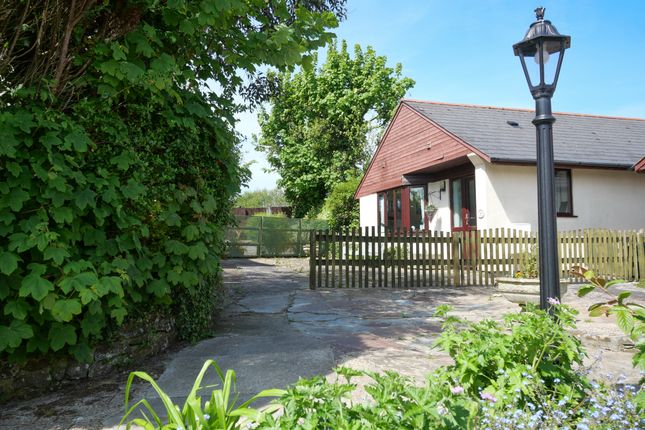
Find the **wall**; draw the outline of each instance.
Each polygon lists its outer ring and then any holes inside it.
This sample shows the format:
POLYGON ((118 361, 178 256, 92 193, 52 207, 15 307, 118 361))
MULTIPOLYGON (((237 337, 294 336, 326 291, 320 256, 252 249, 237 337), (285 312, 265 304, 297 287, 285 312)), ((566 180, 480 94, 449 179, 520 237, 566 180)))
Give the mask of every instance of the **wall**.
POLYGON ((35 397, 49 391, 54 391, 63 387, 79 383, 90 384, 93 379, 135 368, 144 360, 156 357, 177 342, 174 316, 159 312, 149 312, 132 322, 120 327, 94 351, 92 363, 80 363, 72 359, 54 354, 38 359, 30 359, 22 363, 12 363, 0 359, 0 403, 12 400, 35 397))
POLYGON ((435 216, 428 226, 429 230, 436 231, 451 232, 451 218, 449 202, 449 181, 448 179, 435 182, 428 183, 428 204, 432 204, 436 206, 438 210, 435 216), (445 186, 445 190, 441 192, 442 185, 445 186))
POLYGON ((370 194, 359 199, 360 217, 360 227, 368 227, 377 226, 378 220, 377 194, 370 194))
MULTIPOLYGON (((573 210, 575 217, 557 217, 558 230, 565 231, 584 228, 637 229, 645 229, 645 175, 639 175, 634 172, 593 169, 572 169, 573 210)), ((537 231, 537 187, 536 168, 532 166, 513 166, 487 163, 472 153, 469 157, 475 168, 478 220, 478 228, 482 229, 504 227, 527 230, 537 231)))

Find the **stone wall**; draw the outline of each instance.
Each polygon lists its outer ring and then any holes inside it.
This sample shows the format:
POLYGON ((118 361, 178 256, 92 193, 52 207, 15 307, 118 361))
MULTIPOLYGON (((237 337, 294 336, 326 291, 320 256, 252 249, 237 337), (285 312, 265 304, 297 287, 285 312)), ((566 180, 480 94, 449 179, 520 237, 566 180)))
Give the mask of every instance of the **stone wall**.
POLYGON ((0 361, 0 402, 25 398, 41 394, 46 391, 52 391, 80 380, 87 380, 104 376, 114 371, 130 368, 145 359, 168 349, 177 339, 174 319, 168 315, 152 314, 130 322, 121 327, 104 343, 95 349, 93 363, 80 363, 69 357, 51 356, 31 360, 18 364, 10 363, 5 360, 0 361))

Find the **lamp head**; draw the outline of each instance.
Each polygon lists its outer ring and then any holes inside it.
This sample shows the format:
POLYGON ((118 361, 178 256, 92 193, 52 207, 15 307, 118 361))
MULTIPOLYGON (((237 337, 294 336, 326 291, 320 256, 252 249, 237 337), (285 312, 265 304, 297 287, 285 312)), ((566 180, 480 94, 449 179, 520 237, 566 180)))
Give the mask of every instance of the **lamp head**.
POLYGON ((545 97, 551 97, 555 91, 565 50, 570 47, 570 36, 561 35, 550 21, 544 19, 545 8, 539 7, 535 9, 536 21, 531 25, 523 39, 513 46, 514 54, 519 57, 531 92, 534 98, 545 97), (530 56, 531 60, 527 61, 530 56))

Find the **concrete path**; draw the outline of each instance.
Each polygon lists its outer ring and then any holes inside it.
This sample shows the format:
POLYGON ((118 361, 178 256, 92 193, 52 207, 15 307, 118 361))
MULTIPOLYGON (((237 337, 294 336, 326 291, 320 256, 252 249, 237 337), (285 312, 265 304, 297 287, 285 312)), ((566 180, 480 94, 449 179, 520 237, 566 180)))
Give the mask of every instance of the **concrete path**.
MULTIPOLYGON (((224 279, 235 299, 222 316, 213 337, 151 362, 153 372, 162 388, 178 403, 183 401, 204 361, 210 358, 215 359, 223 369, 230 368, 236 371, 240 398, 247 398, 265 388, 283 388, 301 378, 321 374, 331 376, 333 368, 340 365, 375 371, 394 370, 419 380, 435 368, 450 362, 450 358, 430 346, 440 330, 440 321, 432 316, 437 305, 447 303, 454 307, 456 315, 473 320, 489 317, 496 318, 518 308, 487 288, 442 288, 415 290, 354 289, 312 291, 308 289, 307 261, 295 259, 226 260, 224 279)), ((0 413, 0 428, 83 429, 115 428, 123 413, 123 374, 116 379, 92 382, 92 386, 57 393, 10 406, 0 413)), ((636 382, 640 375, 630 367, 630 353, 620 351, 623 338, 613 322, 605 318, 587 318, 584 309, 597 298, 591 295, 583 300, 576 298, 575 287, 563 297, 563 302, 573 304, 581 310, 578 332, 589 349, 590 363, 595 360, 594 375, 605 378, 607 372, 626 374, 630 381, 636 382)), ((152 389, 140 383, 135 392, 135 399, 146 397, 155 407, 160 405, 158 397, 152 389)), ((212 377, 207 383, 216 382, 212 377)))

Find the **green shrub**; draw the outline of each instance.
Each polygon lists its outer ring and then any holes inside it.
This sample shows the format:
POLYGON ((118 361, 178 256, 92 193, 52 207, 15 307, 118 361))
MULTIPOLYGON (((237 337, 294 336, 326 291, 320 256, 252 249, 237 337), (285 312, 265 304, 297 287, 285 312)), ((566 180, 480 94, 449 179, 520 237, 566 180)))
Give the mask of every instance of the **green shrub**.
MULTIPOLYGON (((154 0, 79 2, 37 0, 8 6, 0 14, 0 39, 14 41, 4 45, 0 57, 0 293, 0 355, 16 360, 49 353, 70 354, 82 361, 91 360, 91 347, 103 338, 108 327, 121 324, 130 312, 145 313, 152 307, 168 307, 177 300, 184 338, 199 338, 210 317, 208 298, 211 279, 219 273, 225 227, 229 223, 232 201, 249 172, 240 166, 239 139, 234 130, 234 115, 240 108, 232 98, 244 90, 242 76, 253 75, 259 63, 286 69, 304 61, 332 36, 325 30, 337 24, 336 15, 343 16, 343 3, 301 6, 281 2, 268 12, 263 2, 222 3, 190 0, 159 2, 154 0), (218 91, 209 91, 207 81, 215 82, 218 91), (54 15, 41 12, 55 9, 54 15)), ((250 102, 262 100, 268 84, 259 78, 245 95, 250 102)))
POLYGON ((329 228, 337 230, 340 229, 359 227, 359 201, 353 197, 359 185, 361 177, 350 179, 344 182, 337 183, 332 189, 325 201, 322 212, 324 217, 328 220, 329 228))

